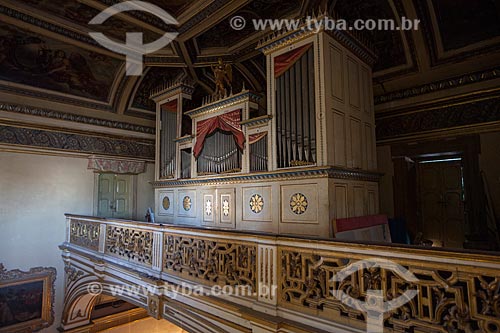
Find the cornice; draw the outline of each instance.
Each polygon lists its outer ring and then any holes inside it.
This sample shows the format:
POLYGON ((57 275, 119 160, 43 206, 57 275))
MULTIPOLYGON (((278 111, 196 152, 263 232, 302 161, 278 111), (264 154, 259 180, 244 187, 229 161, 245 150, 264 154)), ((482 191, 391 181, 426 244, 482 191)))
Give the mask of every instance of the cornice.
POLYGON ((193 141, 194 137, 195 136, 189 135, 185 135, 187 136, 180 137, 173 140, 174 142, 181 143, 189 143, 193 141))
POLYGON ((222 108, 226 107, 247 101, 258 103, 262 98, 262 97, 250 91, 246 90, 240 93, 227 97, 223 99, 217 100, 204 105, 198 108, 197 108, 184 113, 191 117, 195 117, 204 114, 214 112, 222 108))
POLYGON ((418 110, 385 116, 376 117, 376 133, 377 141, 385 141, 391 139, 403 138, 430 133, 448 131, 455 128, 459 128, 464 132, 470 128, 489 124, 497 124, 500 120, 500 96, 489 96, 472 100, 461 101, 453 103, 453 101, 446 105, 440 105, 437 107, 428 107, 422 110, 418 110))
POLYGON ((48 118, 81 123, 106 127, 150 134, 155 134, 155 128, 151 127, 136 125, 124 122, 113 121, 101 119, 80 115, 51 110, 47 109, 8 103, 0 102, 0 110, 10 112, 43 117, 48 118))
POLYGON ((397 91, 382 95, 376 96, 374 98, 374 102, 376 105, 394 101, 422 95, 439 91, 458 87, 490 80, 500 77, 500 67, 489 69, 485 71, 480 71, 469 73, 435 82, 397 91))
POLYGON ((249 126, 264 125, 268 123, 272 118, 272 116, 270 115, 266 115, 262 116, 250 119, 241 122, 239 123, 243 126, 249 126))
POLYGON ((153 182, 153 186, 157 188, 187 186, 216 185, 227 184, 265 182, 318 178, 327 178, 351 180, 378 182, 382 174, 378 173, 358 170, 353 170, 330 167, 321 168, 299 169, 282 171, 248 174, 240 175, 224 176, 196 179, 166 180, 153 182))
POLYGON ((73 97, 63 96, 57 94, 53 94, 45 92, 19 88, 7 85, 0 84, 0 92, 5 92, 20 95, 32 97, 40 99, 49 100, 54 102, 58 102, 71 105, 80 106, 92 109, 100 110, 110 112, 114 112, 113 108, 103 102, 100 103, 73 97))
POLYGON ((154 160, 155 152, 155 148, 154 141, 147 141, 131 140, 109 137, 102 137, 76 133, 61 132, 52 130, 31 128, 0 124, 0 143, 8 145, 39 148, 58 151, 74 152, 104 155, 131 157, 148 160, 154 160))
MULTIPOLYGON (((347 48, 357 56, 371 66, 375 63, 377 56, 370 48, 366 46, 367 42, 363 41, 352 33, 353 32, 342 30, 325 30, 323 25, 318 31, 314 31, 307 28, 306 22, 305 21, 299 29, 292 31, 285 30, 272 33, 258 43, 257 49, 261 51, 266 55, 274 51, 303 39, 317 34, 321 32, 327 33, 327 34, 347 48)), ((325 19, 325 15, 316 17, 313 19, 320 21, 325 19)))

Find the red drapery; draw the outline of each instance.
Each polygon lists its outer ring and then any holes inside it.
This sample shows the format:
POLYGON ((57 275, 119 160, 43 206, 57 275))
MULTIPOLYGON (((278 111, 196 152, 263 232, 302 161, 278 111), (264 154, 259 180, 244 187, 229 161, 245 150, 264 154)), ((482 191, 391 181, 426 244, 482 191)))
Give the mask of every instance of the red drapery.
POLYGON ((249 136, 249 144, 253 144, 261 140, 267 136, 267 132, 263 132, 261 133, 257 133, 249 136))
POLYGON ((224 131, 231 132, 238 147, 242 150, 244 149, 245 137, 241 129, 240 120, 241 122, 241 110, 237 110, 198 122, 196 129, 196 143, 193 150, 194 155, 196 158, 201 154, 206 137, 218 129, 224 131))
POLYGON ((178 100, 176 99, 161 105, 162 109, 171 112, 175 112, 176 114, 177 110, 178 100))
POLYGON ((274 70, 275 78, 279 77, 295 64, 295 62, 299 59, 314 45, 310 43, 288 52, 278 56, 274 58, 274 70))

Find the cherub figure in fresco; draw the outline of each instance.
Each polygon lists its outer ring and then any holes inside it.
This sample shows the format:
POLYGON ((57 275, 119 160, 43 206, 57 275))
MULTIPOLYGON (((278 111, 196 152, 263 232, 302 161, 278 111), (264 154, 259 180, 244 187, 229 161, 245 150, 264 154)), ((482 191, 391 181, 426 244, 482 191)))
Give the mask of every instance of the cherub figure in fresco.
POLYGON ((221 98, 225 96, 227 92, 226 85, 227 85, 229 89, 232 89, 231 80, 232 82, 232 68, 230 64, 224 64, 220 57, 216 65, 211 65, 211 68, 214 74, 215 78, 216 89, 214 94, 217 98, 221 98))
POLYGON ((102 86, 94 76, 85 58, 80 54, 73 52, 68 57, 65 51, 61 50, 56 50, 50 66, 47 73, 49 75, 55 80, 59 82, 68 84, 70 88, 87 92, 93 94, 100 94, 102 86))

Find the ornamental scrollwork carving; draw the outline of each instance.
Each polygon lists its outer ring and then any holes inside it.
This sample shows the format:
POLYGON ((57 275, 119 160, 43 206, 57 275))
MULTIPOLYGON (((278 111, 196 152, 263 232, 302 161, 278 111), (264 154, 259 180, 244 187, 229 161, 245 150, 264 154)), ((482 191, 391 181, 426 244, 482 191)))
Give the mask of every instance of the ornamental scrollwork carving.
POLYGON ((98 223, 76 220, 72 220, 70 227, 70 243, 81 246, 92 250, 97 251, 99 246, 100 226, 98 223))
POLYGON ((256 290, 257 267, 256 260, 256 246, 248 244, 239 244, 236 242, 229 243, 220 241, 170 235, 165 234, 165 244, 164 271, 170 274, 186 278, 186 279, 211 285, 250 286, 252 290, 256 290))
POLYGON ((152 245, 153 241, 152 232, 141 230, 137 230, 116 226, 107 226, 106 237, 106 253, 139 263, 148 265, 152 265, 152 245))
POLYGON ((419 293, 404 305, 392 311, 383 324, 389 331, 405 333, 426 331, 432 333, 442 332, 459 333, 473 333, 480 332, 493 333, 500 332, 500 276, 482 276, 480 271, 471 273, 457 271, 456 267, 443 265, 430 265, 426 267, 419 264, 403 266, 415 275, 417 282, 408 282, 397 272, 382 267, 362 268, 339 282, 334 278, 336 274, 358 261, 347 257, 330 253, 310 253, 299 250, 287 249, 280 252, 280 306, 330 319, 335 315, 339 322, 359 321, 360 327, 366 320, 364 313, 348 306, 335 297, 334 291, 340 290, 350 297, 363 302, 367 300, 368 290, 381 290, 384 297, 384 302, 394 300, 410 290, 415 290, 419 293))

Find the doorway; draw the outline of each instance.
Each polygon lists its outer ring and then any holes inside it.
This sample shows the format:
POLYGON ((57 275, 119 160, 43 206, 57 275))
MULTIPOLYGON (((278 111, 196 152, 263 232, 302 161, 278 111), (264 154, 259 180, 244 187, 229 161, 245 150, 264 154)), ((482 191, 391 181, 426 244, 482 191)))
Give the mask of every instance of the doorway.
POLYGON ((433 246, 452 248, 464 248, 466 228, 465 223, 465 192, 463 159, 460 157, 453 158, 448 158, 420 160, 417 163, 417 184, 418 192, 417 196, 418 216, 418 232, 421 233, 423 239, 431 241, 433 246))
POLYGON ((96 215, 102 217, 124 219, 132 219, 134 212, 134 188, 133 175, 104 173, 100 173, 96 175, 97 195, 96 215))

